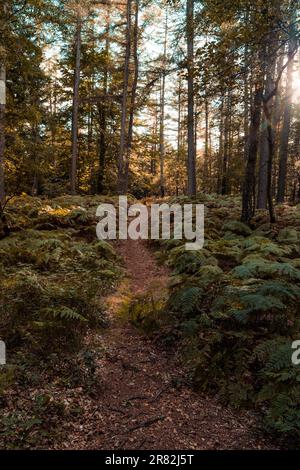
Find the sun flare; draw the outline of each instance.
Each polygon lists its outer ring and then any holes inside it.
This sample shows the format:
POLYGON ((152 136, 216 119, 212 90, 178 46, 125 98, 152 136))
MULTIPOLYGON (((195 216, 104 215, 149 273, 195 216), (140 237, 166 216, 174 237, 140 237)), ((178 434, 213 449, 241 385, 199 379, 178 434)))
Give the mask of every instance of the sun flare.
POLYGON ((294 74, 293 79, 293 84, 292 101, 295 102, 299 102, 300 100, 300 77, 298 72, 294 74))

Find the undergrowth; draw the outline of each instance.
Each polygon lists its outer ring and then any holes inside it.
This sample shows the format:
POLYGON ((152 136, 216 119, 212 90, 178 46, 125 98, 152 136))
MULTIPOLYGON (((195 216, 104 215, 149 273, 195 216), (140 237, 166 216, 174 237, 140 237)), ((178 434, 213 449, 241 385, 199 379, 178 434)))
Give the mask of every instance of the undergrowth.
MULTIPOLYGON (((59 381, 63 387, 90 387, 90 392, 98 383, 93 374, 93 351, 86 348, 86 336, 90 331, 108 326, 103 299, 116 285, 121 275, 120 262, 111 244, 96 239, 96 208, 103 198, 99 197, 63 197, 51 200, 34 198, 24 195, 10 201, 6 210, 10 231, 9 236, 0 235, 0 338, 6 342, 7 364, 0 369, 0 399, 1 417, 0 422, 1 448, 29 448, 42 446, 50 439, 55 440, 63 437, 59 429, 59 424, 65 417, 65 406, 57 397, 53 398, 51 383, 59 381), (21 397, 13 407, 9 406, 11 393, 21 397), (36 397, 32 390, 40 388, 36 397), (27 399, 27 393, 32 395, 27 399)), ((113 198, 107 202, 115 203, 113 198)))
MULTIPOLYGON (((278 223, 271 226, 267 221, 267 214, 261 210, 253 220, 251 228, 239 222, 240 209, 238 200, 230 197, 202 196, 196 201, 205 203, 205 243, 202 251, 185 251, 184 241, 168 240, 156 242, 158 247, 157 258, 172 268, 169 299, 162 305, 159 313, 144 299, 139 308, 140 327, 155 326, 162 339, 167 340, 180 350, 196 389, 218 395, 223 402, 235 407, 257 408, 262 414, 266 430, 281 438, 300 441, 300 367, 292 364, 292 341, 299 339, 300 321, 300 206, 282 206, 277 209, 278 223)), ((193 202, 186 197, 177 197, 170 202, 193 202)))

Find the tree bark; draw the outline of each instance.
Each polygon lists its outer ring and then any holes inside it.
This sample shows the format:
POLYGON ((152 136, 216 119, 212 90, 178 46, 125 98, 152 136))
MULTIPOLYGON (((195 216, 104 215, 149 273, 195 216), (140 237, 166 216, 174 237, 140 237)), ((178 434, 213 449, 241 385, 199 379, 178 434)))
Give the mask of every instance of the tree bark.
POLYGON ((226 102, 225 112, 224 135, 223 157, 222 162, 222 170, 221 193, 222 195, 226 195, 228 191, 228 183, 227 179, 228 165, 229 152, 230 142, 230 124, 231 102, 231 94, 229 90, 226 102))
MULTIPOLYGON (((272 113, 271 104, 269 101, 263 108, 264 112, 261 125, 260 144, 260 152, 258 176, 258 183, 257 206, 258 209, 266 209, 268 201, 268 170, 270 157, 273 161, 273 154, 270 156, 270 149, 273 151, 274 145, 274 132, 272 131, 272 144, 270 148, 270 127, 272 128, 272 122, 269 120, 272 119, 272 113)), ((275 71, 275 61, 270 61, 271 56, 265 60, 266 77, 264 94, 267 96, 272 92, 274 71, 275 71)))
POLYGON ((133 40, 133 50, 134 72, 133 82, 132 84, 130 102, 129 117, 128 130, 127 143, 126 154, 127 152, 126 159, 125 176, 127 184, 128 184, 129 165, 131 153, 133 136, 133 128, 136 99, 137 88, 139 71, 138 48, 138 42, 139 20, 139 0, 135 0, 135 13, 134 17, 133 40))
MULTIPOLYGON (((244 78, 244 114, 243 118, 244 124, 243 122, 244 128, 244 160, 247 161, 248 152, 249 126, 249 79, 248 72, 246 72, 244 78)), ((246 62, 248 55, 248 46, 246 46, 245 49, 245 66, 247 69, 247 62, 246 62)))
POLYGON ((244 180, 242 200, 242 213, 241 220, 246 223, 249 223, 254 214, 255 206, 255 173, 257 158, 259 138, 259 131, 261 118, 262 98, 263 92, 262 87, 258 84, 256 84, 253 102, 253 107, 249 132, 248 151, 248 155, 244 180))
POLYGON ((168 13, 166 9, 165 24, 164 40, 163 53, 163 67, 161 79, 160 100, 160 131, 159 144, 160 166, 160 194, 162 198, 165 194, 165 179, 164 174, 165 152, 165 122, 164 124, 165 118, 165 92, 166 70, 166 62, 167 46, 168 24, 168 13))
POLYGON ((104 191, 104 182, 105 168, 106 158, 107 144, 106 140, 107 124, 107 110, 108 102, 107 98, 108 90, 108 65, 110 45, 110 7, 108 4, 107 9, 108 7, 106 22, 106 28, 105 51, 105 64, 103 82, 103 92, 104 96, 103 103, 99 103, 98 107, 99 123, 99 164, 97 182, 97 193, 100 194, 104 191))
POLYGON ((203 182, 207 191, 209 191, 209 186, 208 182, 209 170, 208 172, 209 164, 209 113, 209 107, 207 93, 205 95, 205 140, 204 161, 204 170, 203 172, 204 180, 203 182))
POLYGON ((82 20, 78 13, 76 27, 75 50, 75 61, 74 80, 73 93, 72 116, 72 150, 71 169, 70 184, 71 190, 71 194, 76 194, 76 178, 77 168, 78 146, 78 120, 79 98, 80 73, 81 53, 81 38, 82 20))
POLYGON ((276 219, 275 214, 273 202, 272 187, 272 175, 274 152, 274 132, 272 124, 271 102, 272 101, 268 100, 263 102, 264 115, 266 120, 268 141, 268 149, 267 172, 267 179, 266 183, 267 187, 267 197, 270 220, 271 223, 275 223, 276 219))
MULTIPOLYGON (((291 118, 291 94, 293 65, 294 63, 293 59, 291 59, 288 64, 287 68, 286 87, 285 102, 284 109, 283 122, 280 137, 279 164, 278 186, 277 197, 277 203, 283 203, 285 198, 286 182, 287 171, 288 151, 290 130, 291 118)), ((290 59, 293 53, 294 49, 293 41, 290 41, 288 55, 290 59)))
POLYGON ((123 92, 121 110, 121 120, 120 143, 118 165, 118 176, 117 189, 119 194, 126 194, 128 186, 128 182, 126 176, 126 169, 127 165, 126 160, 126 149, 127 127, 128 103, 128 91, 130 67, 131 45, 131 26, 132 18, 131 20, 132 8, 132 0, 127 0, 126 15, 126 39, 125 54, 124 69, 123 88, 123 92))
POLYGON ((176 168, 175 183, 176 187, 175 188, 176 196, 178 196, 179 192, 179 168, 180 164, 181 144, 181 109, 182 89, 181 78, 179 75, 178 84, 178 106, 177 127, 177 143, 176 164, 176 168))
POLYGON ((157 154, 158 134, 158 125, 159 121, 158 116, 158 110, 159 104, 158 100, 155 100, 154 107, 153 129, 152 136, 153 143, 152 144, 150 168, 150 173, 154 176, 156 175, 157 171, 157 154))
POLYGON ((99 164, 97 182, 97 193, 100 194, 103 192, 104 186, 105 161, 106 159, 106 108, 105 110, 106 102, 102 103, 99 103, 98 107, 99 125, 99 164))
POLYGON ((216 192, 221 194, 222 190, 222 162, 224 143, 224 118, 223 114, 224 110, 224 98, 222 95, 219 110, 220 121, 219 122, 219 139, 218 158, 217 179, 217 185, 216 192))
POLYGON ((187 48, 187 67, 188 79, 187 77, 188 85, 188 116, 187 120, 188 130, 188 160, 187 164, 188 174, 188 184, 187 191, 189 196, 196 195, 196 161, 194 135, 195 122, 194 113, 194 0, 187 0, 186 9, 186 26, 187 48))

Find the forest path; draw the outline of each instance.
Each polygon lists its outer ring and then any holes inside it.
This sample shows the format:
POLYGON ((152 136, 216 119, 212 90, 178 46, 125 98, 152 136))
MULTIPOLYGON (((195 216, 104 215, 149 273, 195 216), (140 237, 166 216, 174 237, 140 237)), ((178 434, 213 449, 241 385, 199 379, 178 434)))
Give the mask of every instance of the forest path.
POLYGON ((103 385, 103 389, 98 402, 96 427, 93 419, 94 432, 90 432, 88 448, 99 449, 145 449, 150 450, 161 449, 165 450, 180 449, 249 449, 269 447, 264 441, 254 436, 253 429, 254 418, 248 413, 238 413, 228 408, 222 407, 215 399, 200 396, 192 391, 183 379, 184 375, 173 354, 162 350, 127 321, 118 316, 118 312, 129 290, 133 296, 146 292, 150 285, 166 286, 168 275, 167 269, 158 266, 152 253, 142 241, 127 240, 117 243, 117 250, 124 260, 128 278, 123 282, 118 291, 107 298, 111 325, 102 339, 105 352, 99 363, 103 385))

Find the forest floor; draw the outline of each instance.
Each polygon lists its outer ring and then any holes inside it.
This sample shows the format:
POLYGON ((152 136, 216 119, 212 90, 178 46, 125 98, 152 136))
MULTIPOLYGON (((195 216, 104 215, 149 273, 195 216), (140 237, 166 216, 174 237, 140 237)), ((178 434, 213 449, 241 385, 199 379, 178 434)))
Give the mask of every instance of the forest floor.
POLYGON ((164 267, 158 266, 152 252, 144 242, 128 240, 116 244, 117 251, 124 261, 127 274, 118 290, 107 298, 108 311, 110 326, 100 338, 103 353, 96 363, 101 379, 101 388, 98 398, 86 399, 80 423, 69 423, 69 437, 57 448, 80 449, 145 449, 149 450, 202 449, 256 449, 273 448, 263 435, 258 435, 256 418, 253 413, 236 411, 228 407, 224 407, 214 398, 201 395, 194 392, 186 381, 184 368, 172 352, 165 349, 136 328, 119 313, 124 302, 128 301, 128 294, 132 299, 145 293, 149 288, 160 289, 167 285, 169 271, 164 267))
POLYGON ((206 246, 203 252, 186 252, 182 244, 170 240, 150 245, 146 242, 129 240, 111 244, 95 239, 95 210, 103 201, 117 205, 117 198, 76 196, 41 199, 23 195, 15 199, 6 210, 11 229, 11 236, 0 235, 0 335, 7 345, 7 365, 0 369, 0 449, 187 449, 263 449, 296 447, 293 432, 298 436, 297 395, 298 372, 290 362, 291 338, 298 338, 299 325, 297 304, 300 278, 300 218, 299 207, 285 206, 277 209, 279 223, 271 227, 266 213, 256 215, 252 229, 239 222, 240 207, 238 199, 209 197, 206 201, 206 246), (246 321, 242 313, 247 308, 256 322, 246 321), (236 321, 226 322, 234 314, 236 321))

